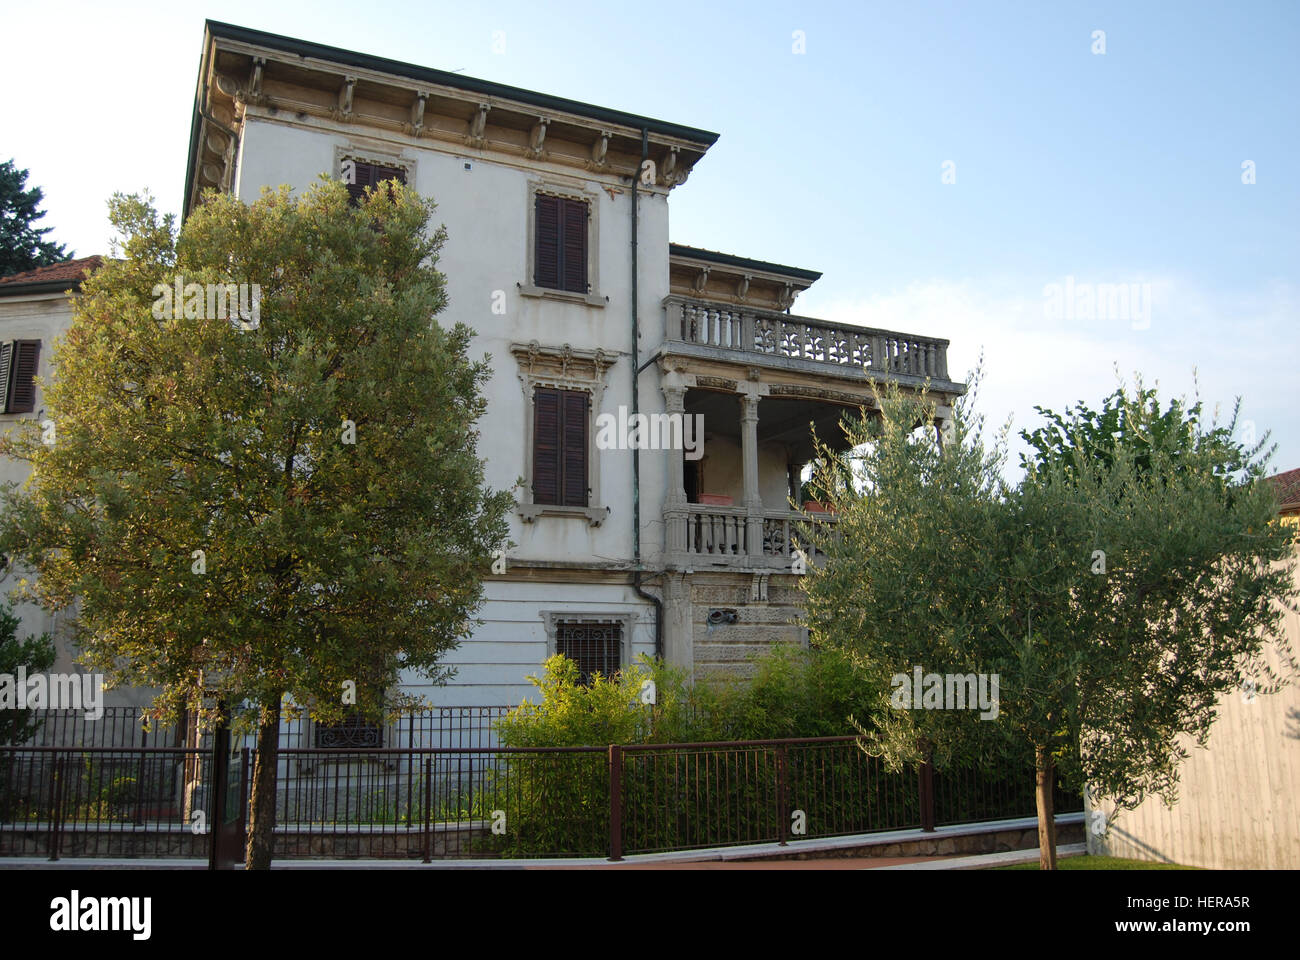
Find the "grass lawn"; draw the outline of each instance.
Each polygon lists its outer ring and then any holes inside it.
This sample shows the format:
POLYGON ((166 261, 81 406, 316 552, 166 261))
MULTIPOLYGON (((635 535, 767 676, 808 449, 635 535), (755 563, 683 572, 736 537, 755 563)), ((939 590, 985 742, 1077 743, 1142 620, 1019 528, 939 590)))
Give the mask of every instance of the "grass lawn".
MULTIPOLYGON (((1195 870, 1203 868, 1191 867, 1168 863, 1128 859, 1105 856, 1083 855, 1058 859, 1057 870, 1195 870)), ((998 870, 1039 870, 1039 865, 1037 861, 1027 863, 991 868, 998 870)))

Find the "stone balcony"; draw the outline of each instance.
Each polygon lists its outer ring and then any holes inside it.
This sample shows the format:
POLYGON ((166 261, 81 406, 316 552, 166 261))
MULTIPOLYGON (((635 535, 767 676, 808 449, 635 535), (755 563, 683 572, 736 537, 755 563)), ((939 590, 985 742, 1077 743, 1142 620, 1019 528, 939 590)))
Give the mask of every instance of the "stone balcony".
POLYGON ((754 516, 743 507, 726 507, 688 503, 668 506, 664 514, 667 531, 669 558, 673 566, 689 570, 738 569, 792 572, 792 564, 801 553, 806 563, 815 563, 821 558, 807 534, 809 524, 835 524, 835 515, 765 510, 754 516))
POLYGON ((692 466, 689 481, 683 460, 671 459, 664 508, 666 564, 676 570, 790 571, 799 552, 809 564, 820 560, 808 537, 808 524, 835 524, 834 515, 790 511, 787 503, 799 498, 801 469, 816 453, 812 432, 837 451, 852 444, 840 421, 846 413, 877 407, 870 381, 893 381, 911 392, 927 386, 935 403, 936 428, 951 414, 951 404, 966 388, 948 379, 947 340, 793 316, 768 307, 705 299, 676 292, 665 298, 665 340, 657 352, 667 413, 702 416, 712 463, 692 466))
POLYGON ((703 300, 674 294, 664 298, 666 325, 662 353, 714 361, 744 364, 822 376, 829 375, 864 381, 872 377, 898 380, 917 385, 928 378, 940 390, 960 387, 949 380, 947 361, 948 340, 857 326, 836 324, 766 309, 703 300))

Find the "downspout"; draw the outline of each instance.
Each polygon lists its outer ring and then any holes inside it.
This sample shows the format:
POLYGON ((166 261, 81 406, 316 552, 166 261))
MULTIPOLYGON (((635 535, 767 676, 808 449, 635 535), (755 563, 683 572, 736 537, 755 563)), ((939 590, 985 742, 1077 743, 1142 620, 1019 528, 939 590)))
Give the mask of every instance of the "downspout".
MULTIPOLYGON (((639 414, 639 378, 641 371, 639 363, 639 258, 638 185, 642 166, 638 168, 632 177, 631 200, 631 263, 632 269, 631 288, 632 364, 632 416, 639 414)), ((652 603, 655 608, 655 658, 663 658, 663 620, 662 601, 642 588, 643 565, 641 552, 640 519, 639 448, 633 445, 633 527, 634 561, 633 588, 638 596, 652 603)), ((643 165, 648 156, 648 129, 641 127, 641 160, 643 165)))

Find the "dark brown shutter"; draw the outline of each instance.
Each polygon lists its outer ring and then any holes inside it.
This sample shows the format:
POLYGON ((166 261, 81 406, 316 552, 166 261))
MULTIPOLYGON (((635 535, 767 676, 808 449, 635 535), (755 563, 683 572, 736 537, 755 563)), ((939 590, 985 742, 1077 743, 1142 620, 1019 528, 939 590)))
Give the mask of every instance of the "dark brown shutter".
POLYGON ((534 284, 539 287, 555 289, 560 287, 560 256, 561 198, 539 194, 536 198, 535 229, 534 284))
POLYGON ((0 343, 0 413, 8 412, 9 386, 13 346, 12 342, 6 342, 0 343))
POLYGON ((560 504, 560 448, 561 390, 540 387, 535 389, 534 402, 533 498, 535 504, 560 504))
POLYGON ((570 506, 588 506, 587 461, 587 435, 589 395, 582 391, 564 391, 563 396, 564 421, 562 446, 563 470, 563 504, 570 506))
POLYGON ((567 291, 584 293, 588 292, 587 275, 587 238, 588 204, 582 201, 563 200, 562 258, 562 288, 567 291))
POLYGON ((354 160, 355 168, 355 183, 346 185, 352 202, 355 206, 364 196, 366 187, 373 186, 390 179, 395 179, 402 184, 406 184, 406 172, 403 168, 383 166, 354 160))
POLYGON ((41 340, 20 340, 13 342, 11 361, 12 368, 6 408, 7 412, 15 413, 30 412, 35 409, 35 385, 34 381, 37 371, 41 344, 41 340))
POLYGON ((371 164, 354 161, 355 173, 355 182, 346 185, 352 204, 357 205, 363 197, 367 186, 373 185, 374 181, 373 177, 374 169, 371 164))

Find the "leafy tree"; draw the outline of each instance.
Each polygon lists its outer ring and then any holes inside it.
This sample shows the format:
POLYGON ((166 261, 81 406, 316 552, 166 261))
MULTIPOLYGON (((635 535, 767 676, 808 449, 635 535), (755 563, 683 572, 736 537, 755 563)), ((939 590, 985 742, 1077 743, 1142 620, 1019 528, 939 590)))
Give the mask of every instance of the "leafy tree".
POLYGON ((1043 411, 1050 426, 1024 436, 1037 451, 1011 504, 1019 522, 1006 561, 1008 593, 1002 602, 1022 640, 1007 664, 1012 688, 1030 693, 1015 700, 1008 718, 1035 747, 1039 777, 1040 861, 1046 869, 1056 866, 1050 793, 1040 787, 1058 769, 1068 782, 1112 803, 1114 812, 1135 807, 1151 794, 1171 805, 1177 797, 1178 765, 1187 757, 1180 734, 1205 746, 1222 697, 1247 683, 1268 694, 1282 687, 1295 663, 1282 624, 1283 611, 1296 600, 1289 565, 1296 533, 1276 521, 1278 507, 1259 452, 1268 438, 1248 449, 1230 439, 1236 419, 1226 427, 1202 422, 1201 406, 1174 401, 1162 412, 1158 396, 1138 382, 1133 393, 1122 387, 1095 412, 1081 404, 1066 417, 1043 411), (1283 667, 1274 670, 1264 652, 1271 645, 1283 667))
POLYGON ((122 684, 161 687, 155 710, 169 719, 186 705, 210 721, 222 703, 234 724, 258 728, 247 867, 266 868, 271 863, 280 711, 286 694, 324 723, 341 723, 348 714, 374 722, 407 702, 387 690, 405 669, 444 679, 443 656, 469 633, 492 551, 504 541, 510 493, 486 491, 475 444, 488 363, 467 358, 471 330, 435 321, 447 298, 435 263, 446 232, 427 230, 434 203, 395 183, 352 207, 344 185, 323 179, 298 199, 284 186, 247 206, 231 196, 211 194, 176 234, 172 215, 160 219, 147 198, 114 196, 109 212, 123 238, 113 260, 83 286, 70 329, 54 354, 58 375, 45 396, 54 437, 31 420, 0 451, 32 463, 29 486, 5 493, 0 543, 37 572, 33 594, 51 609, 79 602, 78 628, 84 661, 122 684), (159 304, 177 284, 250 284, 261 299, 253 318, 219 319, 197 294, 170 315, 159 304))
MULTIPOLYGON (((16 675, 19 667, 25 667, 29 674, 48 670, 55 661, 55 649, 48 635, 30 636, 20 641, 17 636, 22 620, 14 614, 8 601, 0 603, 0 674, 16 675)), ((0 744, 21 745, 31 738, 40 727, 41 721, 34 711, 25 709, 0 710, 0 744)))
POLYGON ((890 675, 922 664, 927 672, 994 672, 1001 678, 997 722, 980 723, 970 711, 897 709, 878 730, 863 730, 864 744, 893 760, 976 755, 990 762, 1034 758, 1042 867, 1055 868, 1053 786, 1059 776, 1068 787, 1113 801, 1115 809, 1130 809, 1153 793, 1172 803, 1183 752, 1176 738, 1188 733, 1203 745, 1215 717, 1217 700, 1248 677, 1267 693, 1285 681, 1261 656, 1269 642, 1293 664, 1281 626, 1282 607, 1295 599, 1286 563, 1296 535, 1275 521, 1277 505, 1257 454, 1231 442, 1230 430, 1201 424, 1199 408, 1175 404, 1161 412, 1157 397, 1139 385, 1134 396, 1120 390, 1096 413, 1082 406, 1026 439, 1039 451, 1021 484, 1009 489, 1000 478, 1004 439, 987 454, 968 415, 970 397, 959 401, 941 447, 915 425, 935 425, 929 400, 885 389, 875 428, 863 415, 849 425, 851 438, 866 445, 861 485, 829 495, 840 513, 836 533, 818 535, 828 562, 807 579, 813 635, 857 654, 885 698, 890 675))
POLYGON ((875 389, 880 413, 846 416, 841 424, 855 451, 852 483, 837 477, 816 487, 817 496, 837 510, 837 524, 806 531, 826 558, 804 581, 812 643, 850 656, 868 689, 863 695, 872 708, 853 717, 864 749, 897 769, 904 763, 933 762, 938 769, 975 763, 1011 763, 1024 758, 976 712, 911 708, 913 693, 920 708, 921 691, 908 690, 903 702, 899 674, 911 682, 916 666, 926 675, 994 673, 999 617, 992 615, 1001 573, 989 552, 1006 520, 1001 451, 987 452, 967 438, 980 426, 970 410, 973 394, 956 403, 942 445, 936 426, 936 405, 929 395, 904 393, 893 383, 875 389))
MULTIPOLYGON (((1041 468, 1050 462, 1056 464, 1069 478, 1074 476, 1073 456, 1076 449, 1108 468, 1114 465, 1118 449, 1127 446, 1133 450, 1134 465, 1139 475, 1148 476, 1152 467, 1149 443, 1162 444, 1181 435, 1191 427, 1194 445, 1212 448, 1217 462, 1214 468, 1220 476, 1226 477, 1246 469, 1247 461, 1259 454, 1267 440, 1263 439, 1249 450, 1239 449, 1232 441, 1238 410, 1226 426, 1210 425, 1208 430, 1198 432, 1196 428, 1203 423, 1203 408, 1199 401, 1188 408, 1182 400, 1172 400, 1167 410, 1161 412, 1156 389, 1144 388, 1139 381, 1132 396, 1123 386, 1104 399, 1099 410, 1091 410, 1081 402, 1064 415, 1036 406, 1035 410, 1047 422, 1035 430, 1020 430, 1020 435, 1033 451, 1032 455, 1020 454, 1021 469, 1041 468)), ((1171 456, 1178 457, 1180 452, 1175 446, 1171 456)))
POLYGON ((29 171, 16 169, 14 160, 0 162, 0 277, 67 260, 73 255, 62 246, 42 238, 54 228, 39 228, 32 225, 46 215, 38 208, 43 196, 41 188, 24 189, 29 171))

